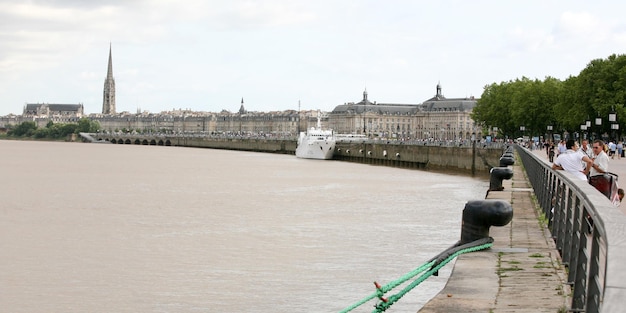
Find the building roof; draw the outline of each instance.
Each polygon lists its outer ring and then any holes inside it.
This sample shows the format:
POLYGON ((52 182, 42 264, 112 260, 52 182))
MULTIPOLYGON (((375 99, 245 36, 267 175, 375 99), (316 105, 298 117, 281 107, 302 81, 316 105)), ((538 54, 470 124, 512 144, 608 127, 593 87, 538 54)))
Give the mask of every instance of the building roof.
POLYGON ((476 105, 476 100, 471 98, 463 98, 447 99, 445 98, 441 99, 437 99, 431 98, 423 103, 420 107, 421 110, 429 112, 436 111, 457 111, 464 112, 473 110, 476 105))
POLYGON ((420 106, 422 111, 432 112, 447 111, 457 111, 464 112, 473 110, 476 104, 476 100, 472 97, 468 98, 453 98, 449 99, 445 97, 442 93, 442 89, 440 84, 438 83, 436 87, 436 95, 433 97, 423 102, 424 103, 420 106))
POLYGON ((81 104, 59 104, 37 103, 27 103, 26 106, 26 111, 35 111, 42 106, 46 106, 52 111, 77 111, 84 106, 81 104))
POLYGON ((362 101, 356 104, 350 103, 336 106, 333 110, 331 114, 350 113, 362 114, 364 111, 377 113, 382 115, 385 114, 399 114, 401 115, 412 114, 419 111, 419 107, 414 104, 395 104, 373 103, 368 101, 366 102, 362 101))
POLYGON ((414 104, 402 104, 380 103, 372 102, 368 100, 367 89, 363 93, 363 100, 357 103, 348 103, 336 106, 330 114, 353 113, 360 114, 364 112, 372 112, 383 115, 386 114, 393 114, 402 115, 413 114, 419 110, 418 105, 414 104))
POLYGON ((331 114, 349 113, 358 114, 362 114, 364 111, 377 113, 382 115, 386 114, 407 115, 413 114, 420 111, 431 112, 467 112, 473 110, 477 102, 473 97, 469 98, 445 98, 441 92, 441 86, 437 83, 437 91, 435 96, 425 101, 421 104, 404 104, 378 103, 369 101, 366 89, 363 94, 363 99, 357 103, 348 103, 336 106, 331 114))

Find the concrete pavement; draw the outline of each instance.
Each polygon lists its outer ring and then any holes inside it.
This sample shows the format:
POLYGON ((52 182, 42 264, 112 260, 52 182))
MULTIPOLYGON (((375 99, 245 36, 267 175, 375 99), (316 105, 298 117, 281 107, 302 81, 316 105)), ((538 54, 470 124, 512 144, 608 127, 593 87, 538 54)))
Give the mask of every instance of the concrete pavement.
MULTIPOLYGON (((540 221, 532 195, 533 191, 520 164, 521 160, 517 159, 516 164, 512 166, 514 174, 512 179, 503 181, 504 191, 490 191, 486 199, 500 199, 511 202, 514 212, 513 219, 508 225, 501 227, 491 227, 489 235, 495 239, 492 249, 460 255, 456 260, 452 274, 444 289, 421 309, 419 313, 437 313, 484 312, 495 313, 518 312, 566 312, 571 302, 571 288, 566 284, 567 278, 565 269, 549 232, 540 221)), ((626 168, 626 159, 619 161, 624 163, 626 168)))

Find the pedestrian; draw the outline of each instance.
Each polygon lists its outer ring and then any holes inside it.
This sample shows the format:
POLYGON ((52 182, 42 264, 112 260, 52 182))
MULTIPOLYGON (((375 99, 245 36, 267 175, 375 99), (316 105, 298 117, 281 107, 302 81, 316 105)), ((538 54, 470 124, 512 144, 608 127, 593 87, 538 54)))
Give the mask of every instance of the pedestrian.
POLYGON ((594 155, 593 150, 589 144, 589 141, 587 140, 583 140, 582 143, 581 148, 582 152, 590 158, 593 158, 594 155))
POLYGON ((620 202, 616 200, 618 195, 618 187, 616 175, 609 173, 609 158, 604 149, 604 142, 601 140, 595 140, 593 143, 594 156, 590 171, 589 183, 613 202, 615 204, 620 202))
POLYGON ((550 142, 550 144, 548 150, 549 151, 548 154, 549 162, 554 162, 555 150, 555 148, 553 142, 550 142))
POLYGON ((544 147, 546 152, 546 156, 549 157, 550 148, 552 144, 552 141, 550 140, 545 140, 544 143, 544 147))
POLYGON ((617 145, 612 141, 610 141, 608 145, 609 149, 609 156, 612 158, 610 159, 614 159, 616 151, 617 145))
POLYGON ((623 142, 621 141, 619 141, 616 146, 618 159, 621 159, 623 151, 623 142))
POLYGON ((557 147, 557 156, 567 151, 566 142, 565 140, 560 140, 557 147))
POLYGON ((598 139, 593 142, 592 150, 594 154, 593 157, 593 162, 590 171, 590 177, 596 176, 598 175, 602 175, 608 172, 609 163, 609 159, 607 155, 604 151, 604 142, 598 139))

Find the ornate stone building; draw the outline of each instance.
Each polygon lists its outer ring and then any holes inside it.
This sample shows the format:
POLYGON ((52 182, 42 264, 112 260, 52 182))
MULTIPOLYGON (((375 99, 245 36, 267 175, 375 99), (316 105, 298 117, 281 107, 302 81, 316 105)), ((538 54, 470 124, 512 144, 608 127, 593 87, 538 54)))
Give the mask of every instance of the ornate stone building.
POLYGON ((416 104, 396 104, 371 102, 368 98, 367 89, 363 93, 363 99, 357 103, 352 102, 336 106, 329 116, 329 123, 328 127, 333 129, 336 133, 345 134, 364 134, 370 137, 382 137, 386 138, 395 137, 413 137, 413 123, 415 123, 415 117, 419 109, 416 104))
POLYGON ((104 83, 103 100, 102 114, 116 114, 115 85, 115 81, 113 77, 111 45, 110 44, 110 49, 109 54, 107 75, 104 83))
POLYGON ((83 104, 60 104, 38 103, 27 103, 24 107, 23 116, 28 117, 45 118, 49 118, 54 121, 72 121, 83 116, 84 112, 83 104))
POLYGON ((470 116, 472 110, 476 104, 476 100, 472 98, 445 98, 441 92, 441 87, 438 83, 436 95, 420 104, 399 104, 370 102, 367 91, 363 91, 363 99, 357 103, 347 103, 336 107, 329 115, 329 127, 334 129, 336 133, 363 134, 371 138, 425 139, 440 140, 463 140, 471 138, 471 133, 480 133, 470 116))
POLYGON ((445 98, 441 92, 441 87, 438 83, 436 95, 432 98, 425 101, 421 104, 416 125, 416 138, 434 138, 444 140, 463 140, 470 139, 473 133, 480 137, 481 130, 470 117, 471 112, 476 105, 476 101, 473 97, 467 98, 445 98))

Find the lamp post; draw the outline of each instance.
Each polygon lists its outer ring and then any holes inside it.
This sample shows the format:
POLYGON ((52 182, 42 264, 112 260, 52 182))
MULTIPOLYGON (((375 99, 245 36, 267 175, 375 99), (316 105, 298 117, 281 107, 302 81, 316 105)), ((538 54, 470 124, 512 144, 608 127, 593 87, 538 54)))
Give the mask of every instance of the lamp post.
POLYGON ((581 132, 580 137, 581 144, 584 138, 584 134, 587 130, 587 126, 586 123, 584 123, 580 125, 581 132))
POLYGON ((476 135, 475 131, 471 133, 472 149, 472 164, 471 168, 472 176, 476 175, 475 174, 476 166, 475 168, 476 156, 476 135))
POLYGON ((524 133, 526 129, 525 126, 520 126, 520 131, 522 134, 522 138, 524 137, 524 133))
POLYGON ((619 124, 615 123, 613 124, 611 124, 612 134, 613 134, 612 136, 615 140, 616 135, 615 135, 619 130, 619 124))
POLYGON ((552 133, 553 129, 553 126, 552 125, 548 125, 547 128, 547 130, 550 141, 553 141, 552 133))
POLYGON ((611 112, 609 115, 609 122, 611 123, 612 137, 615 138, 615 134, 619 129, 619 125, 617 122, 617 115, 615 112, 611 112))
POLYGON ((596 117, 595 122, 596 125, 598 130, 597 129, 596 136, 595 135, 594 139, 597 139, 601 137, 600 135, 602 122, 602 118, 600 117, 596 117))

